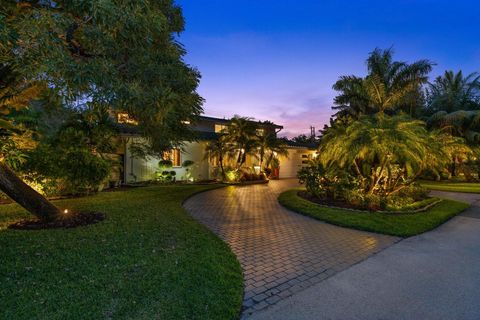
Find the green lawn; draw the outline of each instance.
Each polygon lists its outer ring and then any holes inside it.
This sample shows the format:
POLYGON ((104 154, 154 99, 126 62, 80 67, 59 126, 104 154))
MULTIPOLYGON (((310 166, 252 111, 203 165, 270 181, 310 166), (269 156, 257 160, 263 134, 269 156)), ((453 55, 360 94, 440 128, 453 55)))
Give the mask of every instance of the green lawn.
POLYGON ((212 188, 212 186, 161 186, 135 189, 128 191, 104 193, 95 196, 56 202, 60 207, 78 210, 94 210, 106 213, 107 219, 99 224, 67 230, 19 231, 4 229, 8 223, 29 216, 16 205, 0 205, 0 305, 0 319, 233 319, 238 317, 242 299, 242 275, 240 265, 226 244, 190 217, 181 206, 182 201, 194 193, 212 188))
POLYGON ((432 229, 469 207, 469 205, 464 203, 449 200, 445 200, 434 206, 427 211, 415 214, 394 214, 363 212, 358 212, 346 210, 323 207, 318 205, 298 196, 298 189, 294 189, 281 193, 278 199, 281 204, 287 208, 294 211, 335 225, 390 235, 405 237, 416 235, 432 229))
POLYGON ((480 193, 480 183, 455 182, 445 182, 425 181, 421 181, 421 185, 427 188, 432 190, 445 191, 455 192, 474 193, 480 193))

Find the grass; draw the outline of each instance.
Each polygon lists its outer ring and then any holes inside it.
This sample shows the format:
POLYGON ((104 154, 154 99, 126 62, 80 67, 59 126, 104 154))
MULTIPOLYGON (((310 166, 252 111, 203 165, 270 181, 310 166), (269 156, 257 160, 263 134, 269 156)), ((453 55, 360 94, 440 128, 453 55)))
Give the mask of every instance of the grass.
POLYGON ((0 249, 1 253, 0 276, 0 319, 233 319, 238 317, 242 299, 242 275, 240 265, 226 244, 190 217, 180 205, 191 194, 212 188, 212 186, 161 186, 135 189, 129 191, 103 193, 95 196, 56 202, 59 207, 77 210, 92 210, 104 212, 108 218, 99 224, 67 230, 17 231, 4 228, 10 223, 29 215, 15 204, 0 206, 0 249))
POLYGON ((476 193, 480 193, 480 183, 458 182, 446 182, 426 181, 421 181, 422 186, 432 190, 444 191, 453 192, 476 193))
POLYGON ((387 205, 386 211, 402 211, 404 212, 409 211, 413 211, 421 209, 423 209, 428 206, 438 201, 440 201, 439 198, 431 197, 430 197, 410 204, 399 207, 390 205, 387 205))
POLYGON ((358 212, 346 210, 323 207, 319 205, 298 196, 298 189, 293 189, 282 193, 277 200, 285 207, 296 212, 336 225, 367 231, 384 234, 402 237, 407 237, 422 233, 433 229, 470 206, 465 203, 448 200, 443 201, 424 212, 413 214, 396 214, 365 212, 358 212))

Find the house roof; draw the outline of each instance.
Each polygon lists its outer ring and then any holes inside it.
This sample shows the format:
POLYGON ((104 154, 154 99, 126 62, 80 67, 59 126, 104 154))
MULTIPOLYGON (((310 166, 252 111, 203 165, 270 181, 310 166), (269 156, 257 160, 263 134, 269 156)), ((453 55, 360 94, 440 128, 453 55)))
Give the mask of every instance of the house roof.
MULTIPOLYGON (((130 124, 120 123, 115 123, 116 128, 118 129, 121 134, 130 135, 138 135, 141 133, 138 126, 130 124)), ((197 135, 198 135, 200 140, 214 140, 218 138, 218 134, 214 132, 196 131, 197 135)), ((209 121, 219 123, 224 123, 226 124, 230 122, 230 119, 218 118, 206 116, 198 116, 199 121, 209 121)), ((251 121, 261 125, 268 125, 277 129, 283 129, 283 126, 278 125, 270 122, 264 121, 265 122, 259 121, 251 121)))
POLYGON ((301 148, 316 149, 318 148, 318 144, 316 143, 304 143, 296 142, 291 140, 287 140, 286 142, 289 147, 301 148))
MULTIPOLYGON (((229 123, 231 119, 219 118, 208 116, 198 116, 199 120, 212 121, 222 123, 229 123)), ((276 128, 281 129, 283 129, 283 126, 275 124, 275 123, 267 121, 256 121, 252 120, 252 122, 262 125, 269 125, 276 128)))

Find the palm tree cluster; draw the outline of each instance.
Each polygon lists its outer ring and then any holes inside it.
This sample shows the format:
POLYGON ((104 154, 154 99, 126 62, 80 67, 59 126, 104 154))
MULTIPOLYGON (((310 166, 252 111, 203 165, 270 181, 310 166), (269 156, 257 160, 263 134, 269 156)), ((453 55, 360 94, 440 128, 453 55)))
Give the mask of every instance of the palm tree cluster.
POLYGON ((277 138, 275 133, 266 130, 259 123, 248 117, 241 117, 236 115, 230 121, 228 126, 219 135, 218 139, 210 142, 206 148, 206 159, 217 159, 221 171, 222 179, 226 178, 226 166, 233 167, 236 172, 244 167, 249 156, 257 160, 261 170, 264 172, 268 172, 275 157, 280 155, 287 156, 288 154, 285 141, 277 138))
POLYGON ((450 172, 450 176, 455 175, 457 164, 470 158, 475 158, 475 148, 480 141, 480 76, 475 73, 465 76, 460 72, 447 71, 430 83, 428 77, 433 65, 429 60, 421 60, 411 63, 394 61, 392 49, 383 50, 375 49, 370 55, 366 62, 368 72, 365 77, 343 76, 332 86, 338 92, 333 108, 336 112, 324 130, 320 141, 319 156, 310 168, 301 172, 300 177, 305 181, 316 181, 317 186, 323 184, 347 191, 340 193, 347 199, 353 191, 363 196, 375 195, 387 199, 412 188, 417 178, 428 174, 438 179, 446 172, 450 172))
POLYGON ((338 110, 334 117, 349 117, 355 119, 363 115, 374 114, 378 112, 384 112, 392 114, 402 111, 415 117, 422 100, 421 86, 428 82, 428 74, 432 69, 432 63, 427 60, 420 60, 410 64, 403 62, 393 61, 393 50, 389 49, 385 50, 375 49, 370 55, 366 62, 368 72, 367 76, 363 78, 352 75, 339 77, 341 78, 332 86, 339 94, 334 101, 334 110, 338 110))

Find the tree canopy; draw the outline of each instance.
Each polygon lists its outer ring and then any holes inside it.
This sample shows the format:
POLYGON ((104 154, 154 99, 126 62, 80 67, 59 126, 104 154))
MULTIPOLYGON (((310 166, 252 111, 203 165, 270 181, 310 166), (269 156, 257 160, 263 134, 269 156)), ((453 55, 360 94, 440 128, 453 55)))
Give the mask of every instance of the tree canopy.
POLYGON ((184 62, 185 49, 178 40, 178 36, 184 29, 184 21, 180 7, 171 0, 153 1, 102 1, 98 0, 42 1, 18 1, 10 0, 3 3, 0 21, 0 33, 3 40, 0 48, 1 58, 0 62, 9 66, 24 78, 44 82, 60 96, 65 104, 75 106, 81 104, 104 105, 117 110, 126 111, 139 122, 141 132, 148 138, 153 149, 162 150, 192 137, 185 120, 194 120, 201 112, 202 99, 196 92, 200 77, 199 72, 184 62))
MULTIPOLYGON (((194 138, 187 123, 194 120, 202 111, 203 100, 196 92, 200 77, 199 71, 184 62, 185 50, 179 40, 179 36, 185 27, 181 9, 173 0, 137 1, 68 0, 64 1, 24 0, 5 0, 0 5, 0 101, 2 130, 16 131, 21 127, 19 121, 12 121, 8 117, 12 110, 31 106, 34 100, 43 100, 44 106, 51 106, 57 103, 62 108, 73 112, 53 126, 58 129, 56 137, 46 137, 37 149, 57 160, 57 164, 67 163, 73 157, 79 170, 60 173, 75 185, 84 184, 86 176, 90 175, 89 181, 96 183, 108 174, 108 164, 100 155, 109 148, 110 131, 104 125, 109 111, 126 112, 139 123, 139 130, 147 140, 149 148, 155 152, 160 152, 194 138)), ((17 177, 9 167, 4 146, 9 145, 2 142, 2 154, 0 170, 0 188, 12 198, 42 219, 51 220, 59 216, 60 211, 17 177)), ((12 135, 5 140, 11 144, 12 135)), ((52 164, 46 162, 44 168, 52 164)), ((56 174, 62 170, 53 170, 56 174)))

